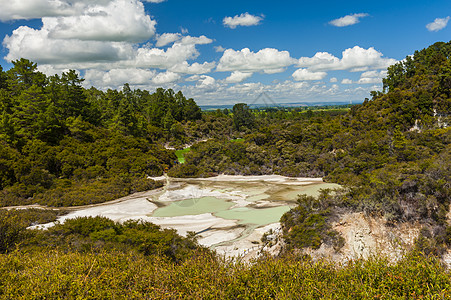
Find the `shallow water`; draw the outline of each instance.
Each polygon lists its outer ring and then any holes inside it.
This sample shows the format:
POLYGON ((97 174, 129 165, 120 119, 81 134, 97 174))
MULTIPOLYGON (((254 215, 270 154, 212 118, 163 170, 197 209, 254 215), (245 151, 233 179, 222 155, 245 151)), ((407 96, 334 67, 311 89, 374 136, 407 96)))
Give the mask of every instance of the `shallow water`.
POLYGON ((204 197, 200 198, 187 199, 173 202, 170 205, 156 209, 152 215, 154 217, 174 217, 188 215, 198 215, 206 213, 215 213, 227 210, 235 204, 222 199, 214 197, 204 197))
POLYGON ((296 200, 299 194, 318 195, 320 189, 331 188, 339 188, 336 184, 324 183, 316 179, 296 179, 292 178, 256 176, 248 178, 242 176, 230 177, 221 180, 209 179, 181 179, 169 178, 165 187, 159 190, 151 191, 122 200, 77 209, 60 219, 61 222, 69 218, 101 215, 117 221, 124 221, 130 219, 141 219, 152 222, 166 228, 174 228, 181 234, 191 231, 198 233, 200 243, 204 242, 213 249, 220 246, 224 254, 228 255, 227 249, 238 250, 252 249, 258 244, 263 233, 258 230, 271 225, 276 228, 281 216, 292 207, 296 206, 296 200))
POLYGON ((272 207, 253 208, 251 207, 246 207, 230 208, 236 204, 227 200, 214 197, 202 197, 172 202, 172 203, 164 207, 159 208, 152 213, 152 217, 175 217, 189 215, 198 215, 206 213, 210 213, 220 218, 231 220, 237 220, 239 224, 243 224, 266 225, 278 222, 281 216, 291 208, 287 205, 272 207))
POLYGON ((287 205, 283 206, 264 208, 257 208, 259 209, 244 207, 239 208, 235 208, 228 210, 219 212, 214 215, 225 219, 238 220, 240 224, 253 224, 261 226, 279 222, 282 215, 286 212, 290 210, 290 206, 287 205))
MULTIPOLYGON (((230 220, 237 220, 239 224, 253 226, 262 226, 278 222, 283 214, 288 211, 294 206, 299 194, 306 194, 312 196, 317 196, 320 189, 332 188, 338 188, 340 185, 327 183, 310 183, 305 185, 285 184, 258 181, 250 182, 217 182, 213 183, 199 182, 192 180, 189 184, 191 192, 185 196, 188 198, 182 200, 176 199, 155 210, 151 215, 153 217, 177 217, 189 215, 198 215, 209 213, 219 218, 230 220), (212 192, 220 193, 218 197, 214 196, 192 197, 196 194, 203 195, 205 192, 207 195, 212 192), (241 199, 241 204, 237 206, 236 196, 241 199), (206 188, 211 189, 207 193, 206 188), (232 193, 235 197, 233 200, 232 193)), ((181 187, 178 186, 172 192, 177 194, 181 187)), ((171 198, 170 193, 167 197, 171 198)))

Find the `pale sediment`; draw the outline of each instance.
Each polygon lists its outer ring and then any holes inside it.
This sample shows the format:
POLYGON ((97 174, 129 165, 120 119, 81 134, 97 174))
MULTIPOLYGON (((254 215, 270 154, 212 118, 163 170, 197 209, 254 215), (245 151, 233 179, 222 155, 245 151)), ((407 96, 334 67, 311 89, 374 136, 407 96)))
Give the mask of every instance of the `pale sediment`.
MULTIPOLYGON (((159 180, 168 179, 165 187, 157 190, 140 193, 102 204, 75 208, 69 214, 59 218, 58 222, 63 222, 67 219, 86 216, 103 216, 116 221, 136 220, 140 219, 154 223, 162 227, 175 229, 179 234, 184 235, 191 231, 197 233, 199 243, 216 250, 220 254, 227 256, 244 256, 248 258, 254 257, 262 247, 260 240, 264 233, 270 229, 280 228, 278 221, 282 214, 294 205, 298 194, 317 194, 320 187, 329 188, 339 186, 324 183, 321 178, 290 178, 277 175, 255 176, 242 176, 220 175, 210 178, 179 179, 162 177, 150 179, 159 180), (165 209, 163 216, 157 211, 159 209, 165 209)), ((52 226, 52 224, 37 225, 33 228, 52 226)))

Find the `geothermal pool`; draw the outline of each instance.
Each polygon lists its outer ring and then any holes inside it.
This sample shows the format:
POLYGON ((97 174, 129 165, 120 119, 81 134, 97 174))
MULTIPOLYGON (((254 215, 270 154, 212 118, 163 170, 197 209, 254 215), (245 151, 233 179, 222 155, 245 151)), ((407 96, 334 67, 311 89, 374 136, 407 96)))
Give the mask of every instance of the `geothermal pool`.
MULTIPOLYGON (((107 203, 78 208, 73 208, 72 212, 60 218, 59 221, 82 216, 104 216, 117 221, 124 221, 130 219, 142 219, 159 225, 165 228, 172 228, 182 235, 186 235, 190 230, 198 234, 198 242, 217 251, 229 257, 247 254, 258 249, 262 235, 271 229, 276 230, 280 228, 279 219, 283 214, 296 205, 297 194, 317 195, 320 189, 329 189, 340 188, 337 184, 324 183, 321 178, 289 178, 275 175, 265 176, 231 176, 221 175, 213 178, 179 179, 173 178, 154 178, 167 181, 166 187, 160 189, 136 194, 107 203)), ((51 226, 53 224, 46 224, 41 227, 51 226)))

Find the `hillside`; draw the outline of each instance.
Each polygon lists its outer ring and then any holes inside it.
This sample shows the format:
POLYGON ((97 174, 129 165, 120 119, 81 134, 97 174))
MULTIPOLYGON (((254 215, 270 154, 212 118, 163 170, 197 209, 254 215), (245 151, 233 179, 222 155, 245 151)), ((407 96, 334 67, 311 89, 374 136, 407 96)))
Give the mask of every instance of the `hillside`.
POLYGON ((74 71, 48 77, 37 71, 37 65, 25 59, 15 61, 12 69, 0 73, 0 206, 38 203, 53 208, 48 210, 0 210, 0 296, 6 298, 69 298, 77 296, 85 298, 181 298, 277 298, 387 298, 450 297, 450 274, 437 260, 451 248, 451 227, 448 219, 451 202, 451 127, 451 43, 437 43, 389 67, 383 91, 371 92, 371 98, 347 110, 333 109, 318 111, 295 109, 252 110, 243 102, 230 109, 202 112, 193 100, 171 90, 157 89, 155 93, 131 89, 127 83, 121 91, 82 88, 82 81, 74 71), (323 190, 318 197, 300 195, 296 206, 281 218, 284 249, 277 258, 264 255, 251 265, 225 261, 213 252, 198 245, 193 234, 183 237, 147 222, 131 221, 122 224, 103 218, 79 218, 45 231, 25 230, 29 225, 53 221, 68 206, 105 202, 135 192, 159 187, 163 184, 146 178, 163 174, 166 169, 172 177, 205 177, 220 174, 255 175, 276 174, 294 177, 323 177, 326 181, 342 184, 343 190, 323 190), (389 235, 404 228, 418 234, 412 239, 410 253, 394 264, 382 257, 353 261, 342 267, 325 261, 315 262, 306 254, 325 247, 335 253, 346 252, 348 240, 344 233, 348 224, 356 224, 366 231, 389 235), (192 144, 183 164, 177 163, 176 152, 165 147, 183 148, 187 144, 192 144), (365 220, 374 220, 377 229, 365 224, 365 220))

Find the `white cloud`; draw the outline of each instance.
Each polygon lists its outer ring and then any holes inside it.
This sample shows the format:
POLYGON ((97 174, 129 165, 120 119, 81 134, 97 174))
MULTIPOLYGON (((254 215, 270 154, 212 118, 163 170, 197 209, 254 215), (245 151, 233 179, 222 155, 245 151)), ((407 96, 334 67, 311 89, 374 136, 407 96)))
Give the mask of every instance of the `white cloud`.
POLYGON ((211 70, 216 66, 215 62, 206 62, 202 64, 200 64, 196 62, 191 65, 189 65, 187 61, 185 61, 181 63, 173 66, 174 67, 169 68, 169 70, 176 73, 193 74, 203 74, 211 72, 211 70))
POLYGON ((360 78, 356 83, 361 84, 378 84, 382 82, 383 81, 379 78, 368 78, 362 77, 364 78, 360 78))
POLYGON ((247 48, 245 48, 240 51, 236 51, 232 49, 227 49, 223 54, 217 67, 217 71, 232 71, 253 72, 264 71, 267 73, 271 73, 271 71, 278 72, 283 71, 284 68, 293 64, 297 61, 290 57, 290 53, 287 51, 281 51, 271 48, 266 48, 261 50, 256 53, 252 52, 247 48))
POLYGON ((266 74, 275 74, 285 72, 286 68, 273 68, 271 69, 265 69, 262 71, 266 74))
POLYGON ((197 81, 196 85, 189 88, 190 90, 189 95, 201 95, 205 96, 210 94, 220 92, 218 91, 223 90, 223 86, 220 85, 213 77, 205 75, 195 75, 189 78, 188 77, 188 81, 197 81))
POLYGON ((304 67, 309 67, 313 69, 321 69, 321 66, 332 66, 336 65, 340 63, 340 61, 338 58, 327 52, 318 52, 312 57, 301 57, 299 60, 299 66, 304 67))
POLYGON ((131 85, 144 85, 148 84, 151 79, 155 76, 156 72, 152 70, 139 69, 135 68, 131 68, 129 69, 112 69, 108 71, 91 70, 87 70, 84 77, 88 85, 96 86, 100 86, 114 88, 122 87, 125 83, 129 83, 131 85))
POLYGON ((353 25, 360 22, 360 19, 368 16, 368 14, 366 13, 357 13, 359 14, 355 14, 347 15, 343 17, 330 21, 329 24, 330 24, 337 27, 343 27, 353 25))
POLYGON ((318 80, 322 80, 328 74, 325 72, 312 72, 306 69, 297 69, 292 75, 293 79, 297 81, 305 81, 318 80))
POLYGON ((228 83, 239 83, 249 78, 253 75, 253 73, 247 72, 234 71, 229 77, 227 77, 225 81, 228 83))
POLYGON ((205 75, 201 75, 199 81, 199 87, 204 88, 204 87, 208 87, 213 85, 217 82, 216 81, 213 77, 205 75))
POLYGON ((185 61, 197 58, 199 54, 194 44, 185 44, 175 43, 169 48, 165 50, 157 48, 149 48, 143 47, 138 49, 136 55, 130 62, 140 67, 153 68, 168 69, 184 63, 185 61))
POLYGON ((371 69, 384 69, 397 62, 396 59, 384 58, 382 53, 376 50, 372 47, 366 49, 356 46, 355 47, 346 49, 342 53, 342 58, 340 59, 327 52, 318 52, 312 57, 301 57, 298 64, 301 67, 307 67, 311 70, 315 71, 340 70, 349 70, 352 72, 365 71, 371 69))
MULTIPOLYGON (((13 31, 11 36, 4 36, 3 46, 9 50, 6 59, 10 61, 24 57, 41 64, 68 64, 113 62, 129 60, 133 57, 135 51, 133 43, 147 39, 155 34, 155 22, 145 13, 143 4, 136 0, 95 0, 91 1, 85 0, 74 2, 65 2, 66 6, 72 9, 73 16, 48 17, 42 18, 43 25, 41 29, 34 29, 26 26, 22 26, 13 31)), ((22 6, 26 7, 30 3, 25 0, 22 6)), ((63 3, 62 1, 56 0, 48 3, 63 3)))
POLYGON ((387 71, 386 70, 378 71, 380 72, 376 71, 372 70, 374 71, 369 71, 362 73, 361 77, 376 78, 382 78, 386 76, 387 75, 387 71))
POLYGON ((432 22, 426 25, 426 28, 430 31, 438 31, 446 27, 450 18, 450 16, 449 16, 445 18, 437 18, 432 22))
POLYGON ((177 33, 165 33, 161 35, 159 35, 157 36, 157 40, 156 47, 163 47, 167 45, 177 41, 181 39, 181 34, 177 33))
POLYGON ((169 44, 176 42, 187 45, 196 45, 209 44, 213 42, 213 40, 208 38, 207 37, 203 35, 199 37, 185 36, 180 35, 182 34, 176 33, 165 33, 157 36, 157 41, 156 46, 159 47, 163 47, 169 44))
POLYGON ((200 79, 200 75, 193 75, 185 79, 185 81, 198 81, 200 79))
MULTIPOLYGON (((0 11, 0 21, 4 21, 26 19, 37 19, 45 17, 63 17, 83 15, 87 10, 97 7, 104 7, 108 6, 113 2, 118 2, 114 0, 1 0, 0 3, 1 10, 0 11)), ((128 3, 135 5, 138 3, 142 5, 141 1, 130 1, 122 0, 122 5, 126 5, 128 3)), ((159 3, 166 0, 144 0, 148 2, 159 3)), ((126 16, 127 11, 124 11, 124 16, 126 16)))
POLYGON ((220 53, 225 51, 226 49, 221 46, 215 46, 214 48, 216 52, 220 53))
POLYGON ((153 83, 157 85, 161 85, 174 82, 180 80, 181 76, 179 74, 168 71, 165 71, 167 72, 157 74, 152 80, 153 83))
POLYGON ((247 12, 240 15, 237 15, 233 17, 224 17, 223 22, 224 26, 234 29, 238 26, 252 26, 259 25, 263 18, 262 16, 258 16, 252 15, 247 12))
POLYGON ((10 51, 5 58, 10 61, 24 57, 40 64, 67 64, 85 62, 99 62, 118 61, 126 59, 132 50, 131 45, 124 43, 94 41, 64 40, 51 39, 48 35, 48 30, 44 29, 40 30, 33 29, 24 25, 15 30, 12 35, 4 37, 3 45, 10 51))
MULTIPOLYGON (((126 83, 140 88, 151 89, 160 86, 181 90, 189 97, 193 97, 200 103, 214 99, 218 102, 223 101, 252 101, 263 92, 267 92, 277 101, 313 101, 320 98, 332 101, 351 98, 356 99, 368 96, 370 88, 374 90, 368 83, 380 83, 381 73, 374 71, 363 73, 357 83, 363 84, 357 89, 353 84, 345 91, 342 86, 317 81, 325 79, 327 70, 377 70, 391 60, 382 57, 381 53, 372 48, 364 49, 357 47, 343 51, 343 58, 338 58, 326 52, 319 52, 314 57, 297 59, 292 58, 289 52, 268 48, 253 52, 246 48, 238 51, 217 46, 215 50, 223 53, 219 63, 199 61, 199 45, 211 44, 213 40, 205 36, 192 37, 187 35, 187 30, 180 27, 181 33, 163 33, 155 37, 155 47, 150 43, 143 45, 139 44, 155 36, 156 22, 145 12, 142 2, 158 3, 162 0, 12 0, 8 2, 0 0, 0 20, 42 18, 43 25, 39 30, 24 26, 17 28, 11 35, 4 38, 3 45, 8 51, 6 59, 10 61, 24 57, 38 63, 39 70, 51 75, 74 69, 80 70, 86 80, 85 86, 93 85, 100 89, 112 88, 119 89, 126 83), (293 73, 292 80, 281 82, 276 80, 269 84, 249 81, 254 72, 273 74, 283 72, 289 67, 296 64, 303 68, 293 73), (215 79, 212 70, 232 73, 225 79, 215 79), (196 83, 190 85, 182 79, 186 73, 189 77, 184 80, 196 83), (307 80, 318 80, 312 83, 307 80)), ((247 16, 255 17, 247 13, 232 19, 231 27, 252 25, 247 16)), ((329 80, 334 83, 339 80, 333 78, 329 80)), ((264 17, 257 17, 259 24, 264 17)))
MULTIPOLYGON (((48 76, 52 76, 57 74, 59 75, 63 73, 63 72, 67 72, 70 70, 69 68, 61 67, 50 65, 43 65, 43 64, 37 66, 38 71, 43 73, 47 75, 48 76)), ((76 70, 76 73, 81 77, 82 77, 79 71, 76 70)))
POLYGON ((66 1, 34 0, 1 0, 0 20, 3 21, 25 19, 30 19, 46 17, 51 16, 68 16, 74 13, 75 9, 66 1))
POLYGON ((345 80, 344 78, 341 82, 341 84, 353 84, 353 81, 350 79, 345 78, 345 80))
POLYGON ((123 0, 114 0, 105 5, 88 5, 81 15, 53 18, 43 18, 44 28, 48 30, 50 38, 57 39, 71 39, 121 42, 119 41, 134 42, 142 42, 147 40, 155 34, 155 28, 156 22, 145 13, 144 6, 140 1, 134 0, 125 1, 123 0))
POLYGON ((377 71, 369 71, 362 73, 360 79, 356 82, 359 84, 381 84, 382 82, 382 78, 383 78, 387 75, 387 71, 385 70, 379 72, 377 71))
POLYGON ((207 36, 201 35, 203 36, 197 37, 187 36, 183 37, 181 41, 180 42, 181 44, 190 45, 202 45, 209 44, 213 42, 213 40, 206 37, 207 36))
POLYGON ((338 81, 338 79, 334 77, 332 77, 331 79, 330 77, 330 82, 333 83, 339 82, 338 81))
POLYGON ((5 59, 11 61, 24 57, 40 64, 65 64, 74 69, 88 69, 93 67, 106 69, 117 68, 152 68, 169 69, 174 68, 176 72, 192 74, 209 72, 215 65, 209 63, 195 63, 190 66, 187 61, 198 57, 199 53, 196 48, 196 44, 205 44, 213 41, 204 36, 198 37, 184 37, 166 50, 145 46, 138 48, 132 43, 120 42, 92 41, 82 41, 78 39, 54 39, 50 37, 48 27, 46 22, 41 30, 34 29, 27 27, 20 27, 13 31, 13 35, 5 37, 3 44, 9 51, 5 59))
MULTIPOLYGON (((264 84, 260 82, 250 82, 233 84, 231 85, 224 81, 217 81, 208 88, 205 86, 201 89, 199 84, 195 86, 185 86, 181 87, 184 94, 194 98, 198 103, 209 104, 235 104, 238 98, 242 102, 251 103, 263 92, 267 93, 276 103, 301 102, 314 102, 324 98, 324 101, 338 101, 349 102, 350 99, 355 100, 363 99, 368 96, 371 90, 376 90, 381 87, 375 86, 357 86, 359 87, 349 86, 346 90, 336 84, 329 87, 327 84, 312 84, 306 81, 296 82, 287 79, 287 81, 268 84, 264 84)), ((200 76, 193 76, 195 80, 199 80, 200 76)))

